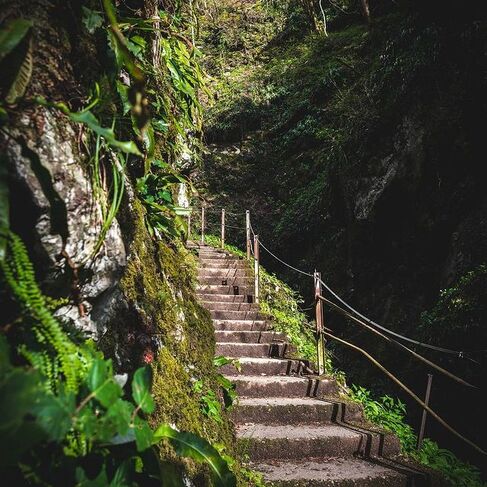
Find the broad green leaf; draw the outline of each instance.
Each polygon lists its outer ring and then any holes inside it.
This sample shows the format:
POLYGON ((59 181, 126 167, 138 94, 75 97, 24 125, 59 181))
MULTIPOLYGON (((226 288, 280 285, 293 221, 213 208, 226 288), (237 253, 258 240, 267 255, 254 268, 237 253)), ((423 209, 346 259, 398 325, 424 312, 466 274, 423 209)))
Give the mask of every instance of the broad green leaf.
POLYGON ((146 421, 138 417, 136 417, 134 421, 134 428, 137 450, 140 452, 145 450, 150 447, 153 443, 153 437, 154 433, 149 426, 146 421))
POLYGON ((95 30, 103 25, 103 18, 99 12, 90 9, 84 6, 82 6, 83 17, 82 21, 85 27, 90 34, 94 34, 95 30))
POLYGON ((37 102, 44 106, 57 108, 70 118, 73 122, 84 124, 94 132, 104 138, 109 145, 124 152, 142 156, 134 141, 118 141, 112 128, 102 127, 93 113, 88 110, 77 112, 71 112, 67 106, 63 102, 55 103, 50 103, 41 97, 37 97, 37 102))
POLYGON ((155 410, 155 405, 151 394, 152 372, 150 367, 146 366, 147 367, 140 368, 135 372, 132 384, 132 394, 135 401, 145 413, 151 413, 155 410))
POLYGON ((87 381, 88 386, 91 392, 95 391, 111 377, 111 372, 109 364, 106 360, 102 359, 96 359, 93 364, 88 374, 87 381))
POLYGON ((215 485, 221 487, 232 487, 236 485, 236 479, 233 473, 229 469, 227 464, 215 448, 210 445, 207 441, 191 433, 185 432, 180 432, 165 424, 159 427, 154 433, 153 441, 154 445, 163 439, 168 439, 178 455, 191 458, 200 462, 206 462, 210 467, 214 475, 215 485))
POLYGON ((107 418, 111 419, 114 423, 117 429, 117 433, 122 436, 126 434, 130 428, 130 424, 131 418, 134 408, 134 406, 129 402, 119 398, 115 403, 108 408, 106 415, 107 418))
POLYGON ((94 361, 87 378, 88 386, 96 398, 103 406, 108 408, 111 405, 122 395, 122 389, 115 381, 113 377, 110 362, 103 359, 98 359, 94 361))
POLYGON ((62 393, 57 396, 51 395, 45 395, 35 404, 33 411, 37 418, 38 423, 48 435, 51 440, 56 441, 62 440, 70 429, 72 425, 72 416, 75 410, 75 396, 71 393, 62 393))
POLYGON ((15 49, 15 48, 25 36, 31 27, 32 25, 32 21, 24 19, 16 19, 11 21, 4 27, 0 31, 0 61, 11 52, 15 49))

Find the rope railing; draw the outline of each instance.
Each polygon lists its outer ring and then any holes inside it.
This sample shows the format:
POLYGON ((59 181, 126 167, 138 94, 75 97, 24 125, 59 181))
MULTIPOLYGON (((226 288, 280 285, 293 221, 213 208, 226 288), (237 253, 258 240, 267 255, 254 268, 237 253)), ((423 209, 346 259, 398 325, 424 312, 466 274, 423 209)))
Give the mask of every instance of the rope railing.
MULTIPOLYGON (((453 434, 479 452, 485 455, 485 451, 473 442, 463 436, 451 426, 429 407, 429 401, 431 386, 431 374, 429 374, 428 386, 425 401, 420 398, 365 350, 345 340, 334 335, 330 329, 325 326, 324 315, 324 304, 392 345, 404 351, 417 360, 436 370, 451 379, 465 386, 476 389, 478 388, 408 347, 399 340, 434 351, 451 355, 478 363, 466 354, 475 353, 455 350, 422 342, 398 333, 370 319, 355 309, 342 298, 328 285, 323 281, 319 272, 309 272, 290 264, 274 253, 260 238, 253 227, 250 218, 250 210, 240 214, 220 209, 221 215, 221 245, 224 249, 226 229, 239 230, 245 229, 247 260, 253 261, 254 275, 254 299, 257 304, 260 299, 260 248, 282 265, 296 273, 313 279, 314 285, 314 305, 316 317, 315 331, 318 375, 324 374, 326 367, 326 336, 359 352, 380 369, 416 402, 422 407, 423 413, 420 436, 423 437, 425 416, 426 412, 453 434), (226 220, 227 215, 240 217, 245 226, 227 225, 226 220), (323 296, 323 290, 329 293, 339 304, 323 296)), ((201 242, 205 243, 205 231, 207 227, 206 214, 208 207, 202 206, 201 213, 201 242)), ((422 442, 418 441, 418 448, 422 442)))
POLYGON ((443 374, 463 385, 474 388, 478 388, 477 387, 464 380, 433 362, 407 347, 401 343, 387 336, 353 315, 323 296, 319 296, 320 299, 331 307, 351 320, 359 324, 373 333, 399 348, 407 352, 419 360, 434 368, 443 374))

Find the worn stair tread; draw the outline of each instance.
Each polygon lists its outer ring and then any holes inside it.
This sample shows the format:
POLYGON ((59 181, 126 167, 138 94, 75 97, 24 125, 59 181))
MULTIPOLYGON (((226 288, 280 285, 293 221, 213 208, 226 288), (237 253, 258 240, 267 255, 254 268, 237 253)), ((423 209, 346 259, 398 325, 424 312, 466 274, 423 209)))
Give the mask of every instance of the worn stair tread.
POLYGON ((272 331, 256 331, 240 330, 236 331, 222 330, 217 330, 215 333, 216 343, 235 343, 248 344, 259 343, 257 344, 282 343, 288 339, 283 333, 272 331))
POLYGON ((259 308, 258 304, 253 303, 241 302, 219 302, 210 300, 212 301, 199 301, 207 310, 222 311, 253 311, 258 312, 259 308))
POLYGON ((365 458, 382 455, 393 457, 400 453, 400 444, 393 435, 384 433, 374 433, 358 428, 331 423, 306 423, 298 424, 280 424, 246 423, 237 424, 236 433, 239 443, 248 447, 251 460, 276 459, 283 459, 296 460, 296 451, 298 450, 303 458, 314 456, 322 457, 333 456, 343 457, 358 456, 365 458))
POLYGON ((287 461, 268 461, 261 463, 252 463, 251 467, 255 470, 262 473, 267 482, 277 482, 277 485, 297 485, 310 487, 323 485, 344 486, 405 487, 407 483, 407 476, 401 468, 397 470, 381 464, 380 460, 370 460, 354 458, 344 458, 330 457, 332 458, 317 459, 295 462, 287 461))
POLYGON ((239 406, 269 406, 267 407, 292 406, 329 406, 333 405, 333 403, 320 399, 308 397, 301 397, 303 398, 295 397, 266 397, 264 398, 241 398, 238 403, 239 406))
POLYGON ((287 344, 281 342, 271 343, 251 343, 229 342, 216 342, 216 350, 217 354, 233 358, 250 357, 284 357, 287 349, 287 344))
POLYGON ((215 330, 240 331, 238 330, 257 331, 266 331, 269 325, 266 320, 256 320, 250 319, 246 320, 218 319, 212 319, 215 330))
MULTIPOLYGON (((283 359, 270 357, 239 357, 238 360, 241 369, 237 372, 239 376, 252 376, 256 375, 261 376, 286 376, 294 374, 298 374, 303 371, 304 362, 293 359, 283 359)), ((235 369, 233 366, 227 365, 220 370, 224 374, 235 374, 235 369)))
POLYGON ((327 424, 323 425, 319 424, 279 425, 273 425, 249 423, 245 424, 237 425, 236 429, 238 438, 249 438, 267 440, 282 438, 289 439, 312 439, 319 438, 323 439, 332 437, 347 438, 354 438, 359 439, 363 436, 361 433, 345 427, 335 424, 327 424))

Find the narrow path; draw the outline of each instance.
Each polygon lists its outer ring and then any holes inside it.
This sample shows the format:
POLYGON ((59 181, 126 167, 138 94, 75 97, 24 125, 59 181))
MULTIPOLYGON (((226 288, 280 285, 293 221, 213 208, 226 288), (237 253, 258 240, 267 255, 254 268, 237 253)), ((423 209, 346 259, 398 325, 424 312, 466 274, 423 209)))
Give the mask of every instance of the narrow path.
POLYGON ((238 439, 244 453, 248 455, 252 468, 262 473, 266 482, 281 486, 370 486, 389 487, 419 485, 424 483, 413 483, 418 473, 393 460, 399 454, 399 443, 395 436, 367 430, 360 426, 363 417, 359 408, 349 408, 336 400, 325 400, 321 398, 336 395, 337 385, 333 379, 318 379, 300 360, 287 358, 291 348, 284 334, 272 331, 270 322, 260 313, 258 304, 253 303, 253 278, 247 262, 227 252, 203 245, 193 244, 199 253, 198 292, 201 303, 210 311, 215 329, 217 355, 240 359, 240 373, 231 365, 225 366, 223 373, 236 384, 239 400, 233 415, 238 439))

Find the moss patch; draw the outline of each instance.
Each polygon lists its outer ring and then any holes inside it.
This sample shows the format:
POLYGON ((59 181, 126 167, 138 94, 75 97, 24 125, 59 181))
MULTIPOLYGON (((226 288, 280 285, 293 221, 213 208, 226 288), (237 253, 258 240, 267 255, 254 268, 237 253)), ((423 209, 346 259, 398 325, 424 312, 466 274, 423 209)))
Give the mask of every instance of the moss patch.
MULTIPOLYGON (((213 444, 222 445, 228 454, 234 455, 234 438, 232 425, 224 411, 221 422, 216 422, 205 415, 200 405, 200 398, 194 391, 192 385, 197 380, 201 380, 221 398, 221 392, 216 380, 217 371, 213 364, 215 349, 214 331, 209 313, 198 304, 195 293, 196 263, 193 255, 180 244, 154 240, 150 238, 144 223, 144 210, 139 202, 135 201, 132 207, 128 263, 120 285, 123 294, 128 303, 129 312, 126 319, 132 319, 136 323, 137 335, 135 339, 135 360, 151 362, 154 374, 153 389, 157 407, 150 420, 154 427, 163 422, 175 425, 178 429, 192 432, 205 438, 213 444)), ((208 485, 209 481, 205 467, 190 461, 184 461, 187 472, 197 485, 208 485)), ((165 459, 175 459, 169 447, 161 446, 161 456, 165 459)))

